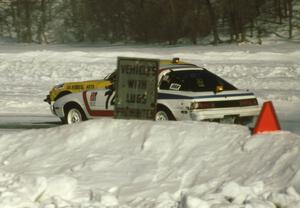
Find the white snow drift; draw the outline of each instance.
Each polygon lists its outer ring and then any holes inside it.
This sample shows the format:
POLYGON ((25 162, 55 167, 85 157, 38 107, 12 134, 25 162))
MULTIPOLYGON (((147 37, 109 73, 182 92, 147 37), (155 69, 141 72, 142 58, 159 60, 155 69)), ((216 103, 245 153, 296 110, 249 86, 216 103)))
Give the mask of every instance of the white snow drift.
POLYGON ((286 132, 251 136, 247 127, 200 122, 167 122, 133 121, 104 119, 95 121, 89 121, 78 125, 66 126, 44 130, 30 130, 0 137, 1 166, 0 183, 1 194, 0 199, 1 207, 99 207, 185 207, 189 208, 200 207, 300 207, 300 136, 286 132))

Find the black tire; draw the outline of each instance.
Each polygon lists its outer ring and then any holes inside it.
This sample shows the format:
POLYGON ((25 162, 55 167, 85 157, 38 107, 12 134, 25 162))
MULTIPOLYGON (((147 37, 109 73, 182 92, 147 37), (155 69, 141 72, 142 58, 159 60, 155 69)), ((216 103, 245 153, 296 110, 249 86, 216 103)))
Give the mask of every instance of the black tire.
POLYGON ((65 117, 61 118, 60 119, 62 123, 63 124, 67 124, 67 122, 65 118, 65 117))
POLYGON ((157 107, 157 111, 155 116, 155 120, 158 121, 176 120, 171 111, 166 107, 162 105, 160 105, 157 107))
POLYGON ((60 119, 62 120, 62 122, 66 124, 72 124, 81 122, 87 120, 87 119, 84 112, 83 111, 80 106, 74 105, 69 105, 65 110, 65 117, 60 119))

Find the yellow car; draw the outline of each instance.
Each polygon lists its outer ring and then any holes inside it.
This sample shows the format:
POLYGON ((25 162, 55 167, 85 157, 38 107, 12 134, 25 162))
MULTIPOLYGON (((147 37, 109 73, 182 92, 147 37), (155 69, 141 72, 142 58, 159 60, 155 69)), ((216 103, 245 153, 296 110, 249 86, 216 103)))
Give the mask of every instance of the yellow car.
MULTIPOLYGON (((109 87, 112 83, 115 74, 113 72, 112 74, 102 80, 91 80, 79 82, 71 82, 60 84, 57 85, 52 88, 44 101, 50 104, 60 98, 71 93, 77 93, 83 91, 97 89, 101 89, 109 87)), ((164 66, 172 65, 177 64, 175 65, 190 64, 179 60, 179 58, 175 58, 172 60, 160 60, 160 66, 164 66)))

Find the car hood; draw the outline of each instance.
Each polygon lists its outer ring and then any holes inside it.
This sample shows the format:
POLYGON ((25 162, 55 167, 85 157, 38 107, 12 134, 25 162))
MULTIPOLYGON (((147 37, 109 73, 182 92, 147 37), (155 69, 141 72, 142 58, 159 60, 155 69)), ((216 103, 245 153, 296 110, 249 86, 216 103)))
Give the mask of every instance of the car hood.
POLYGON ((112 84, 111 83, 109 80, 86 80, 88 81, 72 82, 68 82, 54 86, 49 93, 49 98, 46 99, 48 103, 49 102, 56 100, 57 98, 58 97, 63 94, 76 93, 87 90, 100 89, 102 89, 112 84))
POLYGON ((102 88, 110 84, 110 81, 106 80, 87 80, 89 81, 74 82, 70 82, 64 83, 64 88, 67 90, 86 90, 98 88, 102 88))

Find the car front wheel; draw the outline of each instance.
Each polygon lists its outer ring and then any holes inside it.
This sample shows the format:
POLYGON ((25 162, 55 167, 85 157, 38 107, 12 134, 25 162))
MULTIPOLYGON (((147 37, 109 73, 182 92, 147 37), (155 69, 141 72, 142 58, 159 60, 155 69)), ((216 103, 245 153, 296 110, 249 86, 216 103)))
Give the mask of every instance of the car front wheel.
POLYGON ((65 115, 65 119, 64 119, 67 124, 72 124, 81 122, 85 120, 86 120, 85 116, 81 109, 77 107, 73 107, 69 109, 68 109, 65 115))

